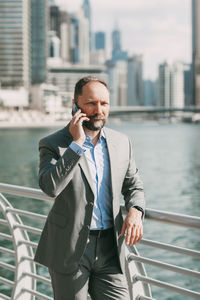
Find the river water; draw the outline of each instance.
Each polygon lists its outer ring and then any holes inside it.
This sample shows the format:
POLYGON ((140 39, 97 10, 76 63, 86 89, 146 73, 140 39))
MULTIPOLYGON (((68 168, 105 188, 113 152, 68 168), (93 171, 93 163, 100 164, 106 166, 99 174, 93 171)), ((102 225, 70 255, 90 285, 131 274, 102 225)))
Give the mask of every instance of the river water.
MULTIPOLYGON (((108 126, 119 131, 126 133, 130 138, 132 142, 136 163, 144 183, 146 197, 147 207, 161 210, 165 210, 179 213, 200 216, 200 124, 168 123, 161 123, 150 121, 133 123, 135 122, 113 121, 109 121, 108 126)), ((0 182, 33 187, 38 188, 37 178, 38 166, 38 142, 40 138, 58 129, 56 128, 24 128, 22 129, 0 129, 0 182)), ((163 224, 158 224, 144 221, 144 237, 148 239, 154 239, 162 242, 169 243, 173 242, 175 245, 193 249, 200 250, 200 243, 199 232, 189 229, 183 229, 176 226, 167 226, 163 224)), ((196 259, 175 254, 138 245, 137 247, 141 255, 160 260, 161 259, 168 263, 174 263, 183 267, 189 267, 200 271, 200 262, 196 259)), ((171 283, 175 283, 185 288, 191 288, 200 292, 200 285, 196 279, 185 276, 174 275, 168 271, 161 271, 153 267, 148 267, 147 270, 148 275, 160 280, 165 279, 171 283)), ((187 296, 179 295, 153 287, 152 289, 154 297, 159 300, 184 300, 189 299, 187 296)), ((21 199, 17 201, 16 206, 28 209, 34 206, 34 202, 21 199)), ((48 212, 49 206, 40 202, 40 206, 36 209, 38 213, 48 212)))

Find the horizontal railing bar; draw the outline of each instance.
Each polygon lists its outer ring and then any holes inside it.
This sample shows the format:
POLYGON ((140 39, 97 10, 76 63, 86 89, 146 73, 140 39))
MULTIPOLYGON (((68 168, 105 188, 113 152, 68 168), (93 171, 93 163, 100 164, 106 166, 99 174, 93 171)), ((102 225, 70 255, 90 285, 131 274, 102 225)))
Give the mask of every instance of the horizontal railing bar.
POLYGON ((31 227, 31 226, 19 224, 17 224, 13 227, 15 228, 19 228, 27 231, 30 232, 37 234, 39 234, 40 235, 42 231, 42 230, 31 227))
POLYGON ((135 300, 157 300, 154 298, 141 295, 138 295, 135 300))
POLYGON ((46 284, 51 285, 51 280, 49 279, 47 279, 43 277, 32 273, 24 272, 23 271, 23 275, 26 275, 31 277, 37 280, 46 284))
POLYGON ((36 219, 40 219, 45 221, 46 220, 46 216, 45 215, 37 214, 35 213, 22 210, 8 207, 6 210, 8 212, 16 213, 16 214, 24 216, 29 217, 36 219))
POLYGON ((0 246, 0 252, 2 253, 6 253, 11 255, 15 255, 15 254, 14 250, 13 250, 6 248, 0 246))
POLYGON ((52 300, 54 299, 48 296, 43 295, 43 294, 36 291, 24 288, 23 287, 22 292, 26 292, 30 293, 30 294, 35 296, 41 299, 46 300, 52 300))
POLYGON ((139 243, 143 245, 144 245, 148 246, 165 250, 181 254, 183 254, 194 257, 199 258, 200 258, 200 252, 195 250, 187 249, 188 248, 179 247, 171 245, 168 244, 155 241, 146 239, 142 239, 139 243))
POLYGON ((1 293, 0 294, 0 299, 5 300, 10 300, 10 297, 7 296, 1 293))
POLYGON ((0 282, 7 285, 13 286, 16 284, 14 282, 0 276, 0 282))
POLYGON ((31 261, 35 264, 40 266, 44 268, 44 265, 43 265, 36 261, 34 261, 34 258, 29 256, 23 256, 22 255, 21 260, 26 260, 31 261))
POLYGON ((28 246, 30 246, 34 248, 37 248, 37 243, 35 243, 30 241, 24 240, 20 241, 19 241, 18 245, 24 244, 28 246))
POLYGON ((13 241, 13 239, 11 235, 8 235, 0 232, 0 238, 7 239, 5 240, 13 241))
POLYGON ((15 266, 8 264, 4 262, 1 262, 0 260, 0 267, 1 267, 5 269, 7 269, 11 271, 15 272, 16 268, 15 266))
POLYGON ((183 226, 189 228, 187 227, 198 229, 200 230, 200 217, 184 215, 185 214, 179 214, 170 212, 166 212, 157 210, 150 209, 146 209, 145 212, 145 218, 155 221, 163 222, 166 223, 170 224, 183 226))
POLYGON ((41 190, 33 188, 20 186, 16 185, 12 185, 3 183, 0 183, 0 192, 12 195, 26 197, 35 199, 40 200, 50 201, 54 201, 54 198, 48 196, 41 191, 41 190))
MULTIPOLYGON (((21 259, 21 261, 28 260, 29 261, 33 261, 34 258, 30 256, 22 256, 21 259)), ((34 261, 34 263, 35 263, 35 262, 34 261)))
POLYGON ((134 281, 140 281, 154 285, 164 289, 170 290, 186 296, 186 295, 192 297, 196 299, 200 299, 200 293, 183 288, 169 283, 165 283, 165 282, 154 279, 140 275, 135 275, 133 278, 134 281))
POLYGON ((8 226, 8 222, 4 219, 0 219, 0 224, 6 226, 8 226))
MULTIPOLYGON (((151 220, 163 222, 171 224, 176 225, 184 226, 193 228, 200 229, 200 217, 190 216, 175 213, 167 212, 151 209, 146 209, 145 214, 147 219, 151 219, 151 220)), ((27 197, 35 199, 51 201, 54 201, 54 198, 52 198, 46 195, 39 189, 24 187, 20 186, 1 183, 0 184, 0 192, 2 192, 13 195, 27 197)), ((124 207, 122 207, 124 212, 125 211, 124 207)))
POLYGON ((164 269, 166 269, 173 272, 198 278, 200 278, 200 272, 191 270, 173 265, 171 264, 164 263, 157 260, 155 260, 143 257, 132 254, 131 254, 129 255, 128 256, 128 260, 129 262, 133 260, 134 261, 145 263, 149 265, 155 266, 164 269))

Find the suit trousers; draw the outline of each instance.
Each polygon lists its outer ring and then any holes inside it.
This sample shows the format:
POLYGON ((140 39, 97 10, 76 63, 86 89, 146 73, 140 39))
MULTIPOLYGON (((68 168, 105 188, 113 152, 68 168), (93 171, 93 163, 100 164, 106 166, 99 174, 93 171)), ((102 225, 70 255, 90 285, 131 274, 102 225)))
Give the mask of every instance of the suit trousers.
POLYGON ((58 273, 51 269, 49 271, 51 277, 54 294, 54 300, 88 300, 88 292, 92 300, 130 300, 129 292, 125 274, 122 274, 119 262, 116 243, 115 241, 113 228, 97 232, 99 231, 90 231, 91 233, 89 236, 85 251, 80 261, 79 268, 75 273, 71 274, 58 273))

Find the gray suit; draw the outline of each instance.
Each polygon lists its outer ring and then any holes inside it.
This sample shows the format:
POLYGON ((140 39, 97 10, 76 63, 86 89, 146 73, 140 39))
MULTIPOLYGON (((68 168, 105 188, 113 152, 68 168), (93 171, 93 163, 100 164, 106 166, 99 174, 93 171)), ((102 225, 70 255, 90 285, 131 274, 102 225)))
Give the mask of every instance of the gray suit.
MULTIPOLYGON (((35 259, 38 262, 57 272, 69 274, 75 272, 78 268, 79 262, 84 252, 86 245, 89 233, 94 201, 94 188, 91 184, 92 181, 89 168, 84 153, 81 157, 72 150, 69 146, 72 141, 72 137, 69 131, 69 125, 64 128, 42 139, 39 144, 40 156, 39 184, 42 190, 48 195, 56 198, 53 206, 49 214, 36 252, 35 259)), ((105 128, 105 132, 109 155, 110 163, 112 192, 111 197, 113 213, 113 220, 116 243, 117 243, 121 271, 124 272, 124 238, 119 236, 123 223, 122 214, 120 208, 120 195, 123 194, 127 210, 134 205, 139 206, 144 209, 144 199, 143 186, 138 174, 133 157, 132 148, 129 139, 124 135, 111 129, 105 128)))

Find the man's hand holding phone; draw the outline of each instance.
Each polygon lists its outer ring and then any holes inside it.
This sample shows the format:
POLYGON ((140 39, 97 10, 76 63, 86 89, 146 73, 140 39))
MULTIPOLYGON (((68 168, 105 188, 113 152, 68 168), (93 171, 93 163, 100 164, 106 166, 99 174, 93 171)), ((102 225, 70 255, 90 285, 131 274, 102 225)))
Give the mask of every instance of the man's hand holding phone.
MULTIPOLYGON (((81 109, 75 104, 73 105, 76 105, 76 110, 78 109, 73 116, 71 121, 70 124, 69 130, 71 134, 73 137, 74 143, 75 141, 78 145, 82 146, 85 141, 86 136, 82 125, 83 123, 83 121, 89 121, 89 118, 85 116, 87 115, 85 113, 81 112, 81 109)), ((74 113, 74 110, 73 111, 74 113)))

